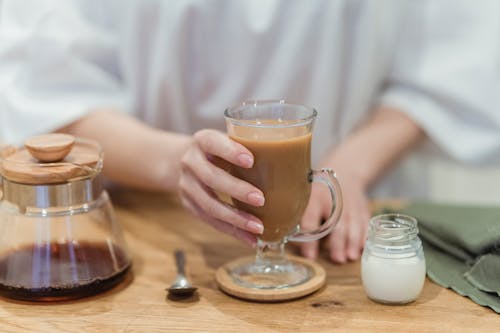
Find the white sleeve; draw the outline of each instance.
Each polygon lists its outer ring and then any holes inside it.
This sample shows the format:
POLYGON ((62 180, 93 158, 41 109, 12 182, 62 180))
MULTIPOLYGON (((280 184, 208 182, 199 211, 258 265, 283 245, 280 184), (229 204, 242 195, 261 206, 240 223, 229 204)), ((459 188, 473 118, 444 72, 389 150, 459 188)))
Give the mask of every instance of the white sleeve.
POLYGON ((127 103, 118 63, 118 39, 109 21, 102 17, 104 11, 96 5, 107 1, 89 1, 95 8, 83 8, 83 3, 75 0, 56 1, 50 0, 3 0, 0 4, 0 141, 11 143, 19 143, 27 137, 35 134, 48 132, 78 119, 93 109, 101 107, 110 107, 127 110, 127 103))
POLYGON ((379 103, 397 107, 421 125, 433 141, 442 149, 454 158, 464 162, 482 162, 500 158, 500 1, 494 0, 471 1, 467 0, 420 1, 411 2, 413 7, 409 12, 389 78, 379 103))

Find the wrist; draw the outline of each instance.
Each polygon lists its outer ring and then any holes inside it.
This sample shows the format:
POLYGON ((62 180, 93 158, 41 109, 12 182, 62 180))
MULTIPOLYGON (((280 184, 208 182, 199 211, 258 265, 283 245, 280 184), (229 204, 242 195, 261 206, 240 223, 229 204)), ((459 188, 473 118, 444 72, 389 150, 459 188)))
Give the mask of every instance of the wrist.
POLYGON ((332 168, 339 179, 340 182, 352 184, 362 189, 367 190, 374 181, 368 168, 369 164, 361 160, 356 155, 345 152, 341 149, 339 149, 330 154, 330 157, 321 164, 324 167, 332 168))
POLYGON ((330 154, 331 158, 328 163, 336 169, 339 173, 362 186, 367 189, 371 186, 385 173, 397 163, 402 157, 425 137, 423 130, 413 121, 403 113, 395 109, 381 107, 375 110, 372 116, 356 130, 352 133, 330 154))
POLYGON ((183 135, 160 131, 156 131, 156 135, 157 139, 154 141, 157 147, 156 149, 158 153, 157 156, 158 159, 154 166, 155 168, 154 173, 156 174, 157 184, 159 184, 160 190, 168 192, 175 192, 178 188, 178 182, 181 172, 181 160, 183 156, 188 149, 192 141, 191 136, 183 135))

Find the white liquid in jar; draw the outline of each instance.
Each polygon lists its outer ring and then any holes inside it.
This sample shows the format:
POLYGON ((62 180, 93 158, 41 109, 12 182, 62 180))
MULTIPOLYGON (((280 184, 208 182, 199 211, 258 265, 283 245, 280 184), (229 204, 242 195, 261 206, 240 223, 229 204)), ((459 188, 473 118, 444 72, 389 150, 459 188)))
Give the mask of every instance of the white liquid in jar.
POLYGON ((425 259, 421 256, 417 256, 402 258, 387 258, 379 257, 367 252, 362 258, 361 272, 363 284, 368 297, 376 301, 384 303, 402 304, 414 301, 419 295, 423 287, 426 272, 425 259))

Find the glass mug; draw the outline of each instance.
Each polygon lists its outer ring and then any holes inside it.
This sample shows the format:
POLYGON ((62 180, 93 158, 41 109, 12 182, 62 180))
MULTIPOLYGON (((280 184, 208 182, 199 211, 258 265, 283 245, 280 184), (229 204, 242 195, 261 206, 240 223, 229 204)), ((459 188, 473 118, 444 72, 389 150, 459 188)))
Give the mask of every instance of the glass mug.
POLYGON ((287 241, 304 242, 318 240, 331 232, 338 222, 342 208, 342 199, 340 186, 333 171, 329 169, 311 170, 311 144, 313 123, 317 115, 316 110, 302 105, 289 104, 283 101, 251 101, 226 109, 224 113, 229 137, 249 149, 254 156, 254 164, 252 168, 247 169, 231 165, 229 172, 234 176, 250 183, 263 191, 266 203, 261 207, 252 206, 234 199, 233 204, 239 209, 257 216, 264 223, 264 233, 258 237, 256 260, 251 260, 231 269, 230 273, 235 283, 245 287, 261 289, 285 288, 305 283, 312 277, 312 273, 306 265, 290 261, 285 257, 284 246, 287 241), (316 231, 300 231, 300 222, 309 200, 312 182, 319 182, 327 185, 333 203, 329 218, 316 231))

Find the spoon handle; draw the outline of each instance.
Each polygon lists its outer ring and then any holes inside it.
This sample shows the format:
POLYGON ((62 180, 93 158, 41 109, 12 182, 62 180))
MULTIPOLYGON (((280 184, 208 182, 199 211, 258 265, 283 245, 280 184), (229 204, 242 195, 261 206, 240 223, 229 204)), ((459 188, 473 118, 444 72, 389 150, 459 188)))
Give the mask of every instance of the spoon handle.
POLYGON ((180 250, 176 250, 175 253, 176 264, 178 273, 184 275, 185 275, 184 267, 185 265, 185 258, 184 251, 180 250))

